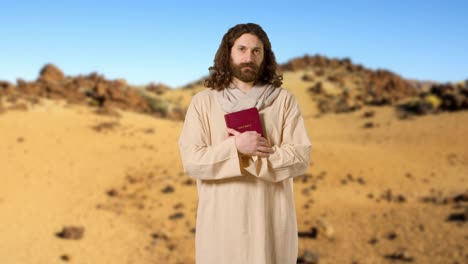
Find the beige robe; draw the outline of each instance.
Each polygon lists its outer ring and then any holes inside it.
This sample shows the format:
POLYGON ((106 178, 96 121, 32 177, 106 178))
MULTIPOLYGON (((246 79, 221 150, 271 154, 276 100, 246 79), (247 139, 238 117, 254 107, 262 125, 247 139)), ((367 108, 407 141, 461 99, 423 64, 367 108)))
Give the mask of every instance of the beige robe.
POLYGON ((283 89, 273 103, 260 111, 266 137, 275 151, 269 158, 253 157, 241 157, 236 148, 234 137, 227 137, 223 111, 217 100, 213 90, 205 89, 194 96, 186 114, 185 121, 179 140, 179 147, 184 169, 188 176, 197 179, 198 200, 195 247, 197 264, 292 264, 297 262, 298 245, 297 225, 293 189, 293 177, 304 174, 310 162, 311 146, 298 105, 292 94, 283 89))

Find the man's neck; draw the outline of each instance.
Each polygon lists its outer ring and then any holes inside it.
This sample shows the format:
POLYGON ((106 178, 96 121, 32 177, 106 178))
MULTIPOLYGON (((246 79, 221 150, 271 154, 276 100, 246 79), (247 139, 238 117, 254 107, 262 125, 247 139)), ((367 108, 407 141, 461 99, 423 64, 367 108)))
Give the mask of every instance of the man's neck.
POLYGON ((251 90, 254 85, 254 82, 244 82, 234 77, 233 76, 232 83, 238 88, 239 88, 242 92, 247 93, 251 90))

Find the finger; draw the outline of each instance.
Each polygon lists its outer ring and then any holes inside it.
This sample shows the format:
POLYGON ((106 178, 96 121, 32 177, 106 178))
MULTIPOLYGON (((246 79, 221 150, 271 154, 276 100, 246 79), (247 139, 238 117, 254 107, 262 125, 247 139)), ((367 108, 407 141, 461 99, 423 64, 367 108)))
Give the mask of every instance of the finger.
POLYGON ((227 128, 227 132, 233 134, 235 136, 241 134, 241 133, 233 129, 229 128, 227 128))
POLYGON ((257 151, 265 153, 274 153, 274 152, 273 148, 269 147, 263 147, 261 146, 257 148, 257 151))
POLYGON ((273 147, 267 142, 260 141, 259 143, 258 141, 258 146, 269 147, 273 147))
POLYGON ((257 151, 254 153, 256 156, 263 157, 269 157, 270 155, 270 154, 262 152, 257 151))
POLYGON ((259 140, 258 143, 259 145, 266 146, 270 146, 271 148, 271 145, 268 141, 264 140, 259 140))

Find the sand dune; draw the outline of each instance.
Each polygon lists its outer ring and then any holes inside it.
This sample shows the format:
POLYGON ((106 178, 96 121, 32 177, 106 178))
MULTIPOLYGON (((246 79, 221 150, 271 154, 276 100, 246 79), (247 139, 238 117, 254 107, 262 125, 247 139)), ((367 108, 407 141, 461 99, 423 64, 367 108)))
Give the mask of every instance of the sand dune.
MULTIPOLYGON (((197 198, 195 182, 183 174, 176 142, 183 123, 119 110, 120 117, 95 114, 92 108, 43 98, 38 104, 27 103, 27 109, 11 110, 7 102, 2 103, 6 111, 0 113, 0 235, 0 263, 194 263, 194 233, 197 198), (57 233, 70 226, 83 228, 83 234, 76 239, 60 238, 57 233)), ((397 119, 393 106, 365 107, 352 113, 319 115, 307 91, 310 84, 300 79, 304 72, 285 73, 285 85, 299 101, 313 145, 312 163, 306 175, 295 178, 295 193, 300 239, 300 263, 395 263, 406 261, 416 263, 466 263, 468 258, 466 218, 468 213, 468 146, 465 139, 468 134, 468 112, 443 113, 404 120, 397 119), (368 111, 375 112, 369 119, 362 116, 368 111)), ((194 90, 167 92, 166 96, 187 104, 194 90)))

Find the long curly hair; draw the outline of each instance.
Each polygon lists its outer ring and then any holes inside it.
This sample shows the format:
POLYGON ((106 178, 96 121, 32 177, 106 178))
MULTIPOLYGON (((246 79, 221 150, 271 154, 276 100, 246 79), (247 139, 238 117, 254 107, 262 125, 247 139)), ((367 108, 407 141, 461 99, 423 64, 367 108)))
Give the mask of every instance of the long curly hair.
POLYGON ((261 72, 257 81, 257 83, 270 84, 276 87, 281 87, 283 77, 279 70, 269 39, 266 33, 259 25, 252 23, 247 23, 245 24, 239 24, 229 29, 223 37, 222 41, 216 53, 213 66, 208 68, 210 73, 204 84, 207 87, 217 90, 221 90, 227 87, 232 80, 233 74, 230 65, 230 53, 235 41, 244 34, 248 33, 257 36, 263 44, 264 48, 264 59, 262 63, 261 72))

